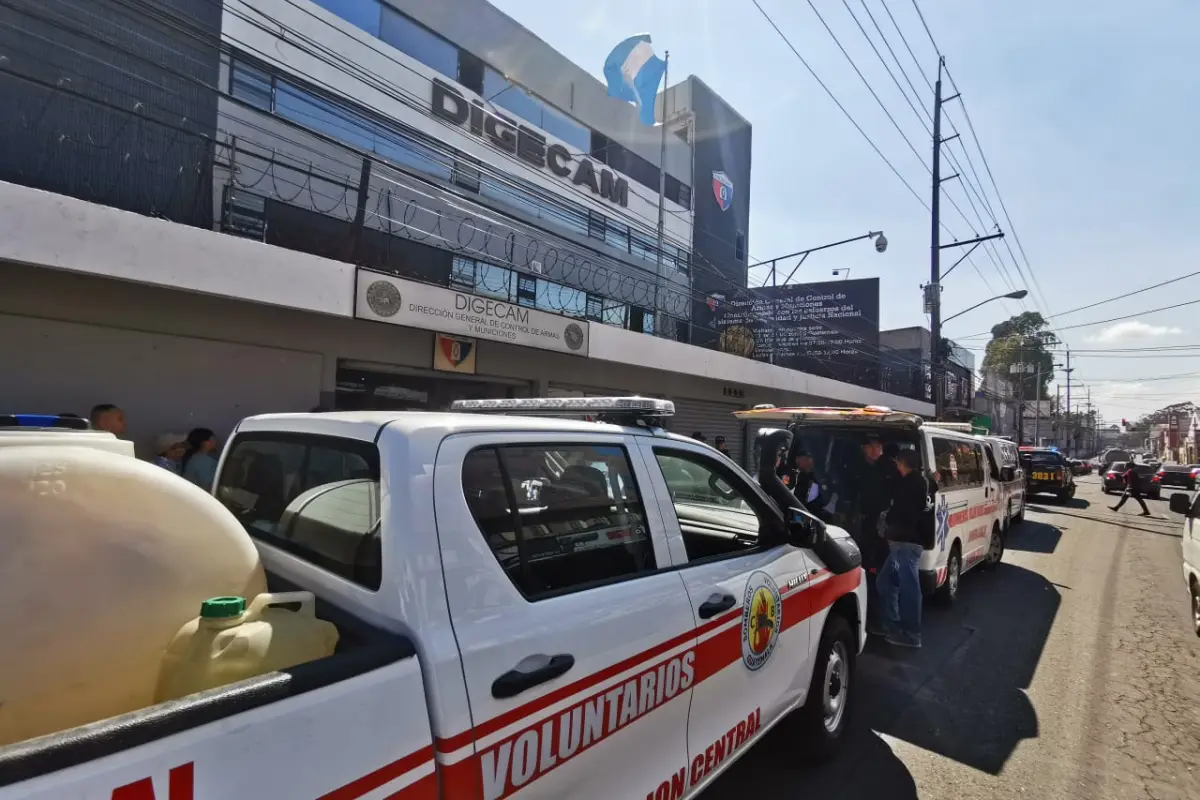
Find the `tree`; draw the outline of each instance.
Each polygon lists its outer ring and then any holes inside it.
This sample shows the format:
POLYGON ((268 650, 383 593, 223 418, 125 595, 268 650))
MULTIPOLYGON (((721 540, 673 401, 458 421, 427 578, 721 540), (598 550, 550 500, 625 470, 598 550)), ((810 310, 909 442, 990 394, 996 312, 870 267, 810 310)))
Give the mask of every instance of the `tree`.
POLYGON ((1048 324, 1039 312, 1026 311, 994 326, 991 331, 992 338, 987 345, 983 362, 983 369, 995 372, 1011 382, 1020 397, 1030 400, 1037 396, 1037 366, 1041 367, 1041 397, 1048 397, 1048 387, 1054 376, 1054 357, 1050 350, 1058 344, 1058 339, 1051 331, 1047 330, 1048 324), (1024 365, 1025 372, 1012 372, 1011 365, 1024 365))

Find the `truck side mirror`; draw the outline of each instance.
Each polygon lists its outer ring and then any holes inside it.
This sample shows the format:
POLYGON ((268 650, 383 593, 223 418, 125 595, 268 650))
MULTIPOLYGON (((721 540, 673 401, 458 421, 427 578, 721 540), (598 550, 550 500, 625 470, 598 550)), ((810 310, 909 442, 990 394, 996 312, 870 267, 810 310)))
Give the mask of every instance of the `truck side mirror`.
POLYGON ((1169 507, 1172 512, 1178 513, 1191 518, 1191 498, 1188 494, 1176 492, 1172 494, 1169 501, 1169 507))
POLYGON ((1015 480, 1015 469, 1010 466, 1001 467, 1000 474, 1001 480, 1005 482, 1011 482, 1015 480))
POLYGON ((787 531, 789 543, 798 547, 811 549, 823 543, 827 537, 826 525, 821 520, 797 507, 787 509, 787 531))

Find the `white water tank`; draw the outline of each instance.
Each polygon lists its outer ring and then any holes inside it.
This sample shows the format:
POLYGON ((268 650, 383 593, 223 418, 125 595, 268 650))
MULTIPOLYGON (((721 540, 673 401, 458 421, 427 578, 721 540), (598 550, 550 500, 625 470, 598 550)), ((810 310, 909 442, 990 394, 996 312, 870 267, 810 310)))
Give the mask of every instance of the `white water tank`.
POLYGON ((41 442, 37 431, 0 435, 0 690, 0 746, 153 705, 158 670, 167 645, 205 599, 220 595, 255 596, 266 591, 265 576, 256 548, 244 529, 215 498, 165 469, 94 445, 102 440, 84 432, 45 432, 41 442))

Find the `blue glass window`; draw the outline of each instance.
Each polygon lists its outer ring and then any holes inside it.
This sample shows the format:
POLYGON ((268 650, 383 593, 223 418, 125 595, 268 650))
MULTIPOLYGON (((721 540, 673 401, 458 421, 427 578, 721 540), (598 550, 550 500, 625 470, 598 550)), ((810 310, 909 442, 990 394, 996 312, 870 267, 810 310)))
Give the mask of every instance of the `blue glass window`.
POLYGON ((423 173, 450 180, 451 171, 450 158, 428 147, 378 127, 375 150, 377 154, 400 166, 405 166, 423 173))
POLYGON ((485 68, 482 93, 484 99, 565 142, 576 152, 586 152, 590 149, 591 133, 589 129, 571 119, 520 87, 508 81, 503 75, 491 68, 485 68))
POLYGON ((391 8, 385 5, 382 12, 382 20, 379 38, 396 48, 454 81, 458 79, 458 47, 433 33, 391 8))
POLYGON ((512 299, 515 292, 515 282, 516 274, 509 269, 485 262, 476 262, 475 293, 507 301, 512 299))
POLYGON ((450 283, 452 288, 464 289, 469 291, 475 289, 475 279, 476 265, 473 260, 455 256, 452 261, 452 267, 450 283))
POLYGON ((544 280, 538 280, 536 303, 536 307, 542 310, 578 317, 584 316, 587 297, 585 292, 553 282, 544 280))
POLYGON ((269 112, 273 110, 273 84, 271 75, 261 70, 249 66, 240 62, 233 62, 232 66, 231 89, 231 95, 261 110, 269 112))
POLYGON ((380 36, 381 5, 377 0, 312 0, 319 6, 326 9, 340 18, 354 25, 376 37, 380 36))
POLYGON ((627 327, 627 319, 628 307, 624 304, 614 300, 604 299, 602 308, 601 321, 605 324, 623 328, 627 327))
POLYGON ((374 151, 375 138, 372 128, 363 121, 353 118, 349 113, 322 99, 317 98, 282 81, 278 81, 276 89, 276 113, 306 127, 368 151, 374 151))
POLYGON ((590 147, 591 134, 590 130, 550 106, 544 106, 541 127, 545 132, 565 142, 574 152, 585 153, 589 151, 590 147))

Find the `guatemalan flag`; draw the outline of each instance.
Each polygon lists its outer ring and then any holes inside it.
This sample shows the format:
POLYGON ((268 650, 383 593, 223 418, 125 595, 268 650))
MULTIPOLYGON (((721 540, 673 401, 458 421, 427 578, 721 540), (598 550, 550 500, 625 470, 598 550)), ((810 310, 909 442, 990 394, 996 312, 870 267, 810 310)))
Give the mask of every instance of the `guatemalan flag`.
POLYGON ((609 95, 637 104, 641 123, 652 127, 655 123, 655 101, 660 83, 666 68, 666 62, 656 56, 651 45, 650 34, 641 34, 630 37, 616 46, 607 58, 603 70, 607 82, 609 95))

